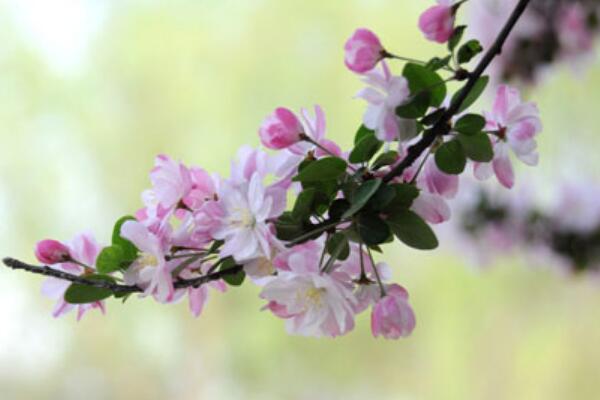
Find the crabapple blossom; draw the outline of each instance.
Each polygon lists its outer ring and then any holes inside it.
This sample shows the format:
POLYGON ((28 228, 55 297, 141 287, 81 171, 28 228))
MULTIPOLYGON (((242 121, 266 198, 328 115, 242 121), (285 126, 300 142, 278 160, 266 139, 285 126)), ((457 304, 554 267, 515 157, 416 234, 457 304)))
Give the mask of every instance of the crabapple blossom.
POLYGON ((264 120, 259 130, 259 134, 262 144, 266 147, 272 149, 282 149, 290 146, 301 140, 301 136, 304 132, 300 122, 293 112, 286 108, 279 107, 270 115, 264 120))
POLYGON ((371 70, 383 59, 385 51, 379 39, 376 34, 369 30, 364 28, 358 28, 347 41, 344 47, 345 53, 345 65, 352 71, 361 74, 365 73, 371 70))
POLYGON ((40 241, 36 244, 35 251, 35 255, 38 260, 43 263, 50 264, 55 264, 67 261, 70 259, 70 255, 69 250, 64 244, 55 240, 48 239, 40 241))
POLYGON ((444 43, 448 41, 454 32, 454 21, 455 19, 453 7, 454 0, 437 0, 438 4, 427 9, 419 18, 419 27, 427 39, 433 41, 440 43, 444 43))
POLYGON ((372 332, 375 337, 382 336, 387 339, 394 339, 407 336, 411 334, 415 327, 415 316, 413 310, 408 301, 408 293, 402 286, 395 284, 386 287, 386 294, 374 305, 371 316, 371 326, 372 332))

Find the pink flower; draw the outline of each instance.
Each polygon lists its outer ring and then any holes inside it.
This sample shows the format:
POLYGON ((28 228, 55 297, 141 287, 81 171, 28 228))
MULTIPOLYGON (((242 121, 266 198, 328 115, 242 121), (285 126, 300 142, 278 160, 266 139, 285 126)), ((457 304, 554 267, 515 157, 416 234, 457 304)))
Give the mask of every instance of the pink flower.
POLYGON ((534 103, 522 103, 518 90, 501 84, 498 88, 492 112, 486 115, 487 121, 486 130, 495 132, 494 145, 494 160, 490 163, 474 163, 474 175, 479 179, 485 179, 495 173, 500 183, 507 188, 511 188, 514 184, 514 173, 508 150, 511 149, 520 160, 529 165, 538 165, 538 155, 536 151, 537 145, 535 138, 542 128, 538 110, 534 103))
POLYGON ((558 38, 561 44, 564 48, 564 52, 568 55, 575 55, 589 52, 593 47, 593 32, 588 28, 586 12, 581 3, 573 3, 575 4, 565 5, 558 14, 559 15, 557 24, 558 38))
POLYGON ((129 240, 142 252, 124 274, 124 279, 127 284, 134 284, 138 285, 144 289, 144 295, 153 295, 158 302, 171 302, 174 298, 174 293, 173 280, 171 274, 171 265, 165 261, 165 255, 169 245, 166 239, 152 232, 145 226, 141 223, 137 221, 126 221, 121 228, 121 236, 129 240))
POLYGON ((47 239, 48 240, 43 240, 37 243, 35 250, 35 255, 38 260, 43 263, 50 265, 68 261, 70 257, 69 249, 63 244, 55 240, 47 239))
POLYGON ((459 181, 458 175, 453 175, 447 174, 439 170, 433 157, 430 157, 425 163, 423 170, 417 179, 418 186, 423 188, 432 194, 435 194, 450 199, 455 197, 458 191, 459 181))
MULTIPOLYGON (((55 278, 49 278, 42 284, 42 293, 47 297, 58 300, 52 314, 55 318, 66 314, 72 310, 77 308, 77 320, 79 321, 87 311, 94 309, 98 309, 105 314, 105 306, 103 301, 86 304, 77 305, 68 303, 64 300, 64 295, 71 283, 67 281, 55 278)), ((88 266, 91 271, 94 268, 97 256, 102 248, 90 234, 79 234, 69 243, 65 246, 72 259, 88 266)), ((83 266, 70 262, 57 263, 52 267, 76 275, 80 275, 86 272, 83 266)))
POLYGON ((403 103, 409 98, 410 94, 407 80, 401 76, 393 76, 390 71, 387 63, 381 62, 383 68, 374 70, 364 75, 363 81, 369 85, 357 93, 356 97, 364 99, 368 104, 367 108, 363 117, 363 122, 366 127, 370 129, 375 130, 377 138, 384 141, 405 140, 412 138, 416 135, 416 126, 415 121, 402 119, 396 116, 396 108, 403 103))
POLYGON ((176 206, 189 192, 192 188, 192 180, 189 169, 180 162, 176 162, 165 155, 158 155, 155 160, 155 165, 150 174, 150 179, 153 185, 153 191, 156 201, 165 208, 170 208, 176 206))
POLYGON ((286 108, 279 107, 269 116, 264 120, 259 130, 259 134, 262 144, 266 147, 272 149, 281 149, 286 148, 296 143, 301 140, 301 135, 304 131, 300 122, 293 112, 286 108))
POLYGON ((280 270, 277 276, 268 281, 261 292, 260 296, 269 302, 265 308, 271 310, 275 316, 286 319, 286 327, 289 333, 307 336, 328 336, 333 337, 345 334, 354 327, 354 309, 356 302, 350 286, 342 277, 348 277, 344 274, 321 274, 318 269, 318 261, 313 260, 314 256, 308 259, 299 252, 288 257, 288 261, 286 266, 290 270, 280 270))
POLYGON ((367 29, 361 28, 356 30, 352 36, 347 41, 344 47, 345 53, 345 65, 352 71, 361 74, 372 70, 383 57, 384 53, 384 49, 380 42, 379 38, 371 31, 367 29))
POLYGON ((432 224, 439 224, 448 221, 451 216, 451 210, 449 206, 442 196, 424 191, 422 191, 414 201, 411 207, 412 210, 428 222, 432 224))
MULTIPOLYGON (((191 287, 187 289, 189 308, 193 315, 196 317, 200 316, 208 300, 210 288, 223 293, 223 292, 227 291, 227 286, 223 280, 217 280, 201 285, 197 288, 191 287)), ((180 276, 185 279, 192 279, 198 277, 198 275, 192 273, 188 270, 183 270, 180 276)), ((209 273, 208 272, 213 265, 204 263, 200 268, 203 274, 209 273)))
POLYGON ((454 0, 438 0, 438 5, 429 8, 419 17, 419 27, 428 40, 434 41, 440 43, 444 43, 448 41, 452 35, 454 30, 454 22, 455 18, 452 4, 454 0))
POLYGON ((371 318, 371 327, 374 337, 382 336, 387 339, 397 339, 400 337, 405 337, 411 334, 415 327, 415 315, 408 301, 408 293, 404 288, 396 284, 392 284, 387 287, 387 294, 377 302, 372 311, 371 318))
POLYGON ((192 210, 195 210, 199 208, 207 201, 213 200, 216 192, 216 186, 215 181, 211 175, 203 169, 198 167, 191 167, 189 170, 191 181, 191 186, 188 191, 182 199, 183 203, 192 210))

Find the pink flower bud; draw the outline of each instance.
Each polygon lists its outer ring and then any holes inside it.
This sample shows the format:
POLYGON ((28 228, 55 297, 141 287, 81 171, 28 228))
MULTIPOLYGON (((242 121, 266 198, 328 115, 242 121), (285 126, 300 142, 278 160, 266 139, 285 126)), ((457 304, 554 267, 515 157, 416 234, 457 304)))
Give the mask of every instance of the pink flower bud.
POLYGON ((388 285, 387 291, 387 295, 379 300, 373 308, 371 318, 371 324, 372 332, 375 337, 381 335, 387 339, 396 339, 410 335, 415 327, 415 318, 414 313, 408 301, 408 293, 404 288, 396 284, 388 285))
POLYGON ((452 10, 452 1, 445 0, 437 2, 441 4, 429 8, 420 16, 419 23, 419 27, 428 40, 434 41, 440 43, 444 43, 448 41, 452 35, 454 30, 454 14, 452 10))
POLYGON ((43 240, 37 243, 35 250, 35 255, 38 260, 43 263, 48 264, 54 264, 63 262, 67 261, 71 258, 69 250, 65 245, 55 240, 43 240))
POLYGON ((280 107, 275 110, 274 113, 267 117, 262 124, 259 130, 259 135, 262 143, 265 147, 273 149, 281 149, 286 148, 300 141, 300 135, 305 132, 300 122, 293 112, 285 108, 280 107))
POLYGON ((364 73, 372 70, 383 57, 384 49, 380 42, 379 38, 371 31, 367 29, 361 28, 356 30, 352 36, 347 41, 345 45, 345 65, 352 71, 358 73, 364 73))

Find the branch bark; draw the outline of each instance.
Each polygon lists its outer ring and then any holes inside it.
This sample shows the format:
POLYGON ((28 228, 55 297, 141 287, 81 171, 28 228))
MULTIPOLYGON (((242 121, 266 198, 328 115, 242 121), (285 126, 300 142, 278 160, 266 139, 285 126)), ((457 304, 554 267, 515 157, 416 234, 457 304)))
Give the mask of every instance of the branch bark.
MULTIPOLYGON (((111 290, 115 294, 119 294, 140 292, 144 292, 144 289, 135 285, 125 285, 103 281, 87 279, 85 277, 72 274, 46 266, 36 266, 11 258, 4 258, 3 263, 8 267, 15 270, 22 270, 37 274, 43 275, 60 279, 83 285, 111 290)), ((197 288, 203 284, 213 281, 221 279, 226 276, 238 274, 242 269, 242 266, 236 266, 229 269, 219 271, 196 278, 192 279, 179 279, 174 281, 174 285, 175 289, 183 289, 191 287, 197 288)))
POLYGON ((520 0, 494 42, 485 54, 473 72, 469 74, 469 77, 466 83, 460 91, 460 95, 455 99, 431 130, 427 131, 419 141, 408 148, 406 157, 397 165, 384 177, 383 181, 387 182, 400 175, 418 159, 424 151, 432 145, 437 137, 441 137, 449 132, 451 127, 449 123, 453 117, 457 114, 461 106, 476 84, 495 57, 501 53, 505 42, 518 21, 529 4, 531 0, 520 0))

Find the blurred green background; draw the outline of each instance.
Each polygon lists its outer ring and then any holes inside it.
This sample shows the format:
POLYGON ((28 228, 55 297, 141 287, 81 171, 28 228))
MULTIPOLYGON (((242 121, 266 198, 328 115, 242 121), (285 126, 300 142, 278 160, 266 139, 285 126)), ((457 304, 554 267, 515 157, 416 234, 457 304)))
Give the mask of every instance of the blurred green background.
MULTIPOLYGON (((258 144, 256 131, 261 120, 277 105, 299 108, 320 103, 328 115, 329 136, 348 147, 365 105, 352 98, 362 83, 343 67, 343 42, 357 26, 375 29, 389 49, 404 55, 425 58, 434 55, 437 48, 422 39, 415 26, 419 14, 430 2, 378 0, 320 1, 244 0, 196 1, 0 0, 0 235, 0 253, 33 261, 32 246, 40 238, 68 239, 85 228, 107 241, 113 220, 140 207, 139 193, 148 186, 147 174, 157 152, 227 174, 230 159, 241 144, 258 144)), ((464 257, 447 247, 433 253, 416 253, 396 244, 384 257, 395 268, 395 276, 409 291, 419 320, 413 336, 405 340, 387 342, 371 338, 368 313, 360 317, 355 332, 335 340, 318 340, 286 336, 282 322, 259 309, 262 303, 251 285, 212 297, 204 315, 194 320, 184 303, 169 306, 133 299, 123 306, 113 300, 105 317, 93 312, 77 324, 73 315, 54 321, 50 314, 53 303, 39 295, 40 277, 0 269, 0 399, 9 399, 366 399, 597 399, 600 392, 600 284, 595 277, 569 278, 546 269, 531 268, 521 260, 506 260, 485 272, 469 268, 464 257)), ((593 175, 598 172, 595 154, 581 149, 597 148, 600 71, 594 62, 583 74, 561 69, 550 74, 532 96, 539 102, 546 129, 541 140, 542 165, 528 174, 544 190, 554 176, 593 175)))

